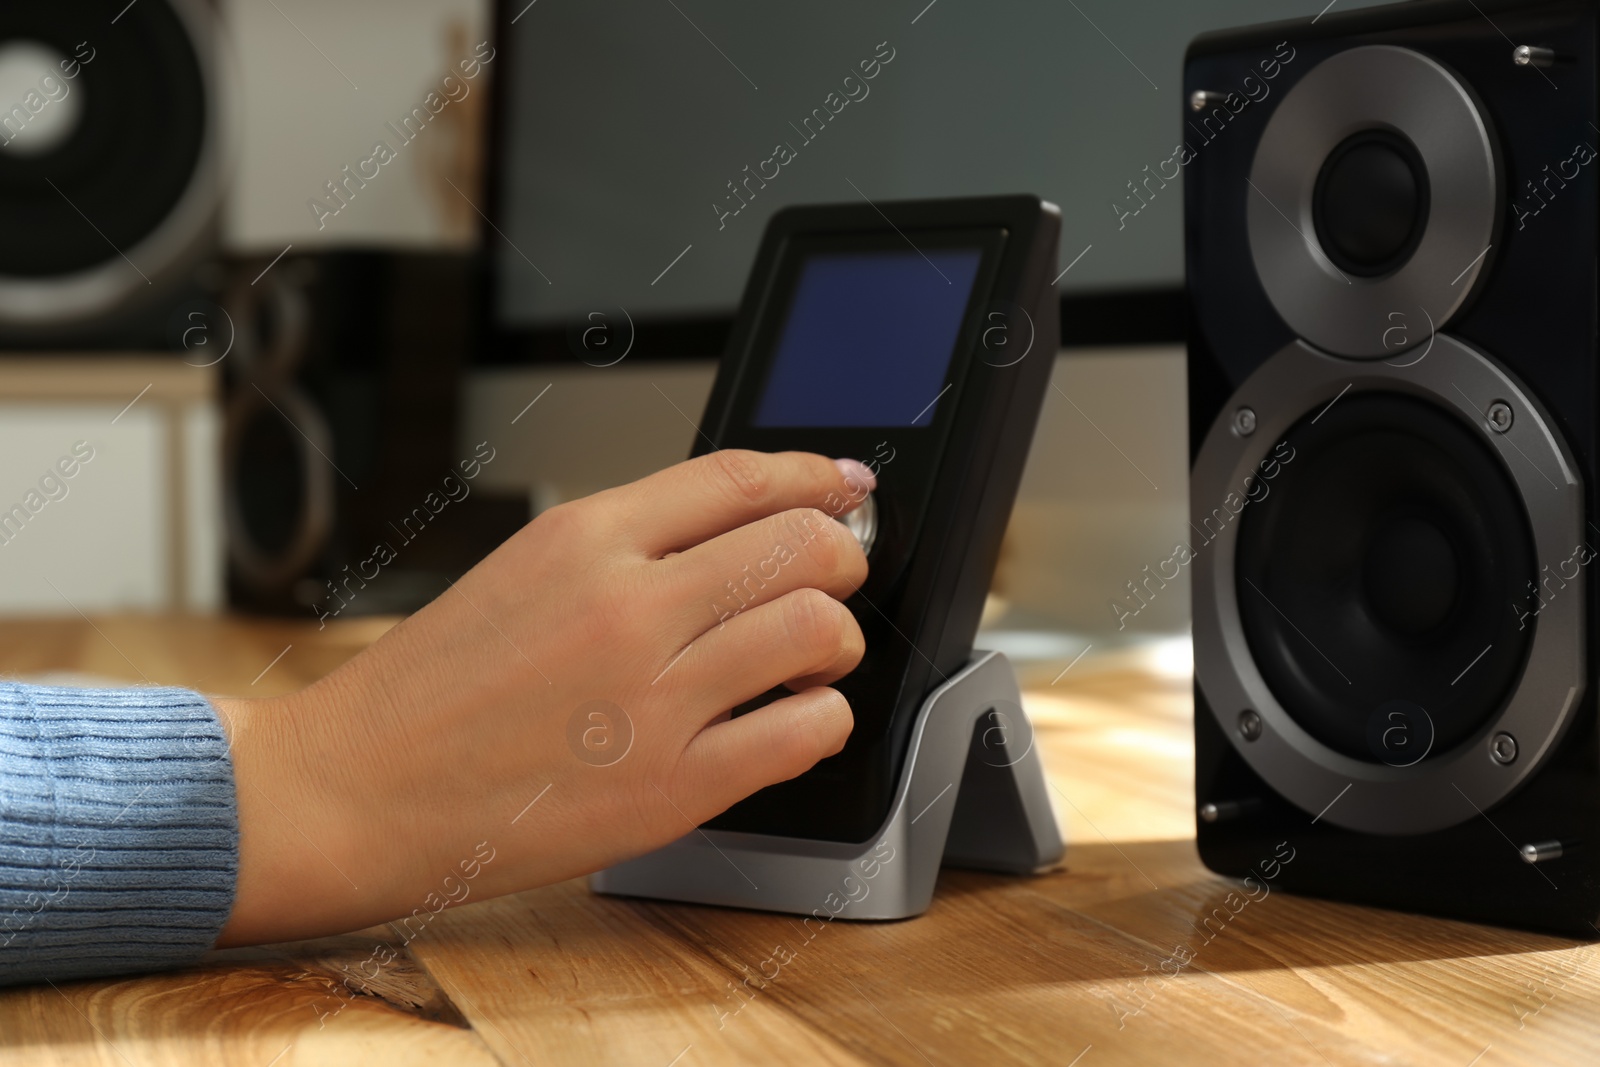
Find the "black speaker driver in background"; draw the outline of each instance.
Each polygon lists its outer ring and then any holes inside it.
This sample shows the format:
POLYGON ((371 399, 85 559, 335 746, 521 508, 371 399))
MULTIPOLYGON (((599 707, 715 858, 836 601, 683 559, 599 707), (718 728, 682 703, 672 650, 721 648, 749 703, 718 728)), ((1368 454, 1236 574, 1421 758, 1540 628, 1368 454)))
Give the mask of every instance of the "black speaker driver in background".
POLYGON ((1470 739, 1502 708, 1521 676, 1537 620, 1513 609, 1528 601, 1537 568, 1532 531, 1519 494, 1498 458, 1463 420, 1433 403, 1396 392, 1355 393, 1297 422, 1284 439, 1294 454, 1266 497, 1243 510, 1236 552, 1237 596, 1241 623, 1258 670, 1285 711, 1319 742, 1349 757, 1379 763, 1368 733, 1375 713, 1398 700, 1422 708, 1433 727, 1432 750, 1441 754, 1470 739))
POLYGON ((300 376, 310 347, 311 301, 307 291, 315 271, 309 263, 296 261, 251 285, 247 271, 238 271, 226 297, 229 321, 234 325, 232 360, 227 369, 230 386, 225 408, 222 463, 225 492, 225 514, 231 585, 268 604, 310 572, 327 548, 336 507, 333 436, 322 406, 313 400, 300 376))
POLYGON ((249 484, 249 492, 229 495, 227 521, 229 551, 236 578, 253 590, 268 594, 305 575, 324 549, 333 519, 332 477, 314 445, 312 434, 326 447, 331 444, 325 421, 315 407, 296 394, 280 393, 273 403, 241 393, 228 410, 224 457, 225 477, 229 485, 249 484))
POLYGON ((199 0, 144 0, 134 5, 111 1, 69 4, 7 4, 0 11, 0 233, 0 328, 6 332, 82 329, 85 316, 105 316, 152 297, 182 281, 185 269, 214 245, 224 166, 219 84, 219 36, 211 6, 199 0))

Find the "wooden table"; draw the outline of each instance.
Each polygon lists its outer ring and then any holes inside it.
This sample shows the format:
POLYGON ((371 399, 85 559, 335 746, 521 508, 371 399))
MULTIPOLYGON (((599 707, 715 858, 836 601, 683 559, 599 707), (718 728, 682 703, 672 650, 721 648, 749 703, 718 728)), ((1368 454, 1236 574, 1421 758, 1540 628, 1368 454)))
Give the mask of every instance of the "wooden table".
MULTIPOLYGON (((1600 946, 1273 894, 1247 908, 1208 944, 1195 927, 1234 885, 1201 867, 1193 848, 1189 685, 1129 653, 1086 657, 1053 687, 1046 671, 1027 696, 1069 846, 1063 869, 1027 880, 948 870, 928 915, 898 924, 831 924, 809 944, 796 921, 783 916, 595 897, 578 880, 446 912, 411 944, 409 958, 319 1026, 334 981, 393 933, 380 929, 308 943, 217 952, 189 971, 0 992, 0 1062, 7 1064, 235 1064, 260 1067, 315 1063, 448 1064, 624 1063, 660 1067, 731 1063, 1108 1064, 1592 1064, 1600 1061, 1600 946), (781 943, 797 955, 749 1001, 732 992, 781 943), (1158 966, 1184 943, 1196 953, 1175 978, 1158 966)), ((0 624, 0 672, 25 675, 67 670, 235 693, 282 692, 311 681, 376 638, 387 623, 361 620, 328 627, 225 619, 129 619, 0 624)))

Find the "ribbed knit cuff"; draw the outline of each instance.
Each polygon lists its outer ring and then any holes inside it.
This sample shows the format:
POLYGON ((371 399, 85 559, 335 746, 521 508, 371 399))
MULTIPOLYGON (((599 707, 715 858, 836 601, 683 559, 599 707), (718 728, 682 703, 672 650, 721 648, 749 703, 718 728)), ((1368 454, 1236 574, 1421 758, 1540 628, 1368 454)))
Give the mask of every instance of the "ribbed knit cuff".
POLYGON ((0 984, 144 971, 191 962, 212 946, 231 912, 237 876, 238 832, 234 779, 226 737, 215 711, 198 693, 170 688, 95 690, 28 686, 0 682, 0 984))

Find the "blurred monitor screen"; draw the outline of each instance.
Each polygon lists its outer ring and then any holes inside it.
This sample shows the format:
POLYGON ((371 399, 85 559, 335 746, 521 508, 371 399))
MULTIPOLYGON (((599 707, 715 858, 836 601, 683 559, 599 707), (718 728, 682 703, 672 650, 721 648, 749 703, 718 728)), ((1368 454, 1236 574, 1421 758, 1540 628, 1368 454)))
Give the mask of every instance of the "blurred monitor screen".
POLYGON ((1181 180, 1151 180, 1184 137, 1180 64, 1189 39, 1206 30, 1317 14, 1318 3, 1286 6, 1281 0, 1077 0, 1073 3, 957 2, 754 4, 724 0, 546 3, 506 0, 498 17, 506 59, 493 67, 503 83, 493 166, 494 315, 502 331, 554 327, 603 308, 624 308, 634 319, 726 315, 737 307, 766 219, 787 204, 1032 192, 1061 207, 1060 287, 1065 294, 1182 285, 1181 180))

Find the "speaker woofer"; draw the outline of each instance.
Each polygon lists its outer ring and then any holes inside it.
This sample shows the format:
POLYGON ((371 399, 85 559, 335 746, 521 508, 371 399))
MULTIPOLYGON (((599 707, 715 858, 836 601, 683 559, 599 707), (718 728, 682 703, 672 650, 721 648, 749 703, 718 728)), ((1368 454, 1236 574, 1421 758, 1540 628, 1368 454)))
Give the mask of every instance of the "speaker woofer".
POLYGON ((1321 62, 1285 95, 1261 134, 1246 189, 1249 244, 1257 274, 1274 308, 1293 332, 1319 348, 1348 357, 1386 356, 1384 341, 1393 313, 1411 314, 1420 309, 1436 329, 1442 329, 1469 300, 1479 277, 1486 276, 1503 216, 1504 183, 1498 150, 1488 121, 1466 85, 1438 61, 1410 49, 1377 44, 1347 49, 1321 62))
POLYGON ((145 0, 117 14, 115 32, 84 40, 82 12, 74 5, 7 5, 0 15, 0 46, 65 59, 76 73, 40 66, 53 81, 20 100, 0 100, 8 124, 0 154, 0 227, 8 237, 0 251, 0 325, 39 332, 80 326, 84 317, 104 314, 157 292, 214 243, 227 163, 224 76, 216 14, 206 0, 145 0), (34 127, 52 126, 50 137, 33 145, 34 127), (68 104, 76 113, 63 126, 68 104))
POLYGON ((1424 833, 1461 823, 1505 797, 1534 771, 1565 729, 1584 689, 1585 574, 1567 563, 1583 540, 1583 492, 1572 459, 1542 411, 1506 372, 1458 339, 1438 334, 1422 358, 1405 366, 1339 359, 1296 341, 1267 360, 1242 384, 1212 425, 1194 462, 1192 482, 1195 676, 1211 713, 1240 756, 1273 789, 1313 816, 1341 797, 1322 818, 1349 829, 1378 834, 1424 833), (1438 731, 1427 758, 1406 764, 1384 760, 1371 748, 1371 718, 1400 708, 1409 722, 1419 706, 1438 731), (1491 758, 1490 741, 1501 730, 1515 737, 1521 753, 1508 764, 1491 758), (1559 572, 1535 618, 1529 580, 1559 572), (1245 710, 1260 718, 1248 738, 1237 729, 1245 710), (1255 421, 1235 419, 1240 408, 1250 408, 1255 421))
POLYGON ((1282 438, 1295 456, 1239 519, 1236 561, 1238 611, 1255 664, 1280 704, 1317 742, 1354 759, 1390 763, 1391 752, 1372 750, 1372 716, 1397 699, 1421 708, 1431 728, 1426 740, 1434 755, 1445 753, 1473 737, 1505 703, 1519 678, 1537 622, 1510 612, 1536 577, 1534 542, 1517 489, 1480 431, 1434 403, 1392 391, 1348 395, 1324 411, 1309 412, 1282 438))

